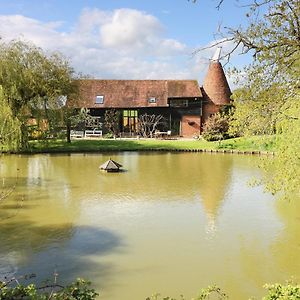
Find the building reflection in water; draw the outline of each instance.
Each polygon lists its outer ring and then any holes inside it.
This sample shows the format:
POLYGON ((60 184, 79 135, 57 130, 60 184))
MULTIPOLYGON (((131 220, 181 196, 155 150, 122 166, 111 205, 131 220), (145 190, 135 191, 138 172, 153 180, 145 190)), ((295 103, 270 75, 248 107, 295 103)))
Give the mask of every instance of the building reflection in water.
POLYGON ((200 192, 202 205, 207 218, 207 233, 212 236, 216 230, 216 222, 221 208, 227 192, 230 185, 232 168, 232 163, 233 163, 231 155, 216 155, 212 154, 205 157, 205 159, 197 166, 199 167, 200 179, 198 182, 199 192, 200 192))

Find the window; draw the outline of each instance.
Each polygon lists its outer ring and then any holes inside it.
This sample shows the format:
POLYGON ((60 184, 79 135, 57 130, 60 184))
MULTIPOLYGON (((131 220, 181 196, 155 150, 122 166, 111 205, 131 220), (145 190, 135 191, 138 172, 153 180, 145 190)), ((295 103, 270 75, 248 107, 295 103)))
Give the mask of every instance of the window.
POLYGON ((94 103, 99 104, 103 104, 104 102, 104 96, 100 95, 97 95, 96 98, 96 102, 94 103))
POLYGON ((123 113, 123 132, 128 132, 132 133, 137 132, 138 126, 138 111, 136 110, 124 110, 123 113))
POLYGON ((189 103, 187 99, 171 99, 169 103, 171 107, 188 107, 189 103))
POLYGON ((156 103, 156 98, 154 97, 150 97, 148 100, 149 103, 156 103))

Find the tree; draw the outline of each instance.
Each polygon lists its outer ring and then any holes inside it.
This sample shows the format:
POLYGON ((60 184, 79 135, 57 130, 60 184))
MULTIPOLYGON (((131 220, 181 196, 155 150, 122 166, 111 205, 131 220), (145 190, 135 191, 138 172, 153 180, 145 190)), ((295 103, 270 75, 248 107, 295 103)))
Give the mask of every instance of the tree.
POLYGON ((234 113, 231 119, 229 133, 234 136, 274 134, 277 132, 276 125, 281 116, 281 109, 286 102, 286 94, 287 92, 284 87, 274 82, 271 84, 258 76, 258 72, 253 71, 248 76, 246 83, 240 88, 234 91, 232 97, 234 101, 234 107, 235 105, 234 113))
POLYGON ((105 122, 105 127, 108 129, 109 133, 113 135, 115 139, 115 137, 119 134, 119 126, 120 116, 120 112, 114 109, 109 109, 105 111, 105 118, 104 116, 105 122))
MULTIPOLYGON (((290 69, 299 68, 300 26, 300 5, 298 0, 249 0, 249 10, 246 16, 248 23, 246 28, 239 26, 235 28, 226 27, 215 35, 220 39, 215 43, 211 44, 210 46, 198 49, 195 53, 202 51, 204 49, 211 48, 229 41, 233 42, 230 50, 221 57, 229 59, 231 54, 241 49, 243 54, 250 52, 256 60, 267 65, 276 67, 281 64, 281 68, 286 71, 290 69)), ((224 1, 220 0, 217 7, 219 8, 224 1)))
POLYGON ((45 119, 50 120, 49 116, 49 112, 60 108, 58 99, 62 96, 68 96, 75 92, 73 77, 74 73, 67 60, 57 53, 53 53, 48 55, 41 49, 32 44, 19 41, 12 41, 8 43, 2 42, 0 46, 0 85, 2 88, 3 94, 11 110, 13 118, 19 120, 21 136, 20 144, 21 148, 28 148, 28 130, 27 125, 28 119, 32 116, 37 119, 45 119))
POLYGON ((154 114, 150 115, 146 113, 139 117, 139 131, 142 136, 146 138, 150 137, 151 138, 153 137, 156 130, 159 125, 165 124, 165 120, 163 116, 161 115, 156 115, 154 114))
POLYGON ((227 137, 228 137, 228 129, 229 125, 228 118, 225 114, 217 113, 218 114, 214 114, 208 118, 203 127, 203 130, 202 135, 205 140, 210 141, 215 141, 222 140, 227 137))
POLYGON ((264 178, 264 181, 268 190, 274 194, 281 191, 286 199, 292 199, 300 196, 299 186, 300 184, 300 145, 299 141, 300 137, 300 94, 291 99, 288 99, 281 109, 281 114, 277 124, 277 130, 280 134, 277 135, 278 152, 273 160, 264 160, 263 166, 265 170, 272 170, 272 177, 267 173, 264 178))
MULTIPOLYGON (((73 108, 66 106, 64 106, 58 111, 60 119, 59 121, 63 123, 66 128, 66 138, 68 143, 71 143, 71 130, 77 127, 82 124, 82 127, 84 127, 87 121, 88 123, 92 118, 90 114, 89 113, 89 109, 85 108, 77 109, 78 108, 73 108)), ((62 128, 58 128, 58 130, 60 129, 62 128)))
POLYGON ((236 134, 244 135, 251 134, 276 134, 278 142, 278 150, 274 160, 266 159, 264 165, 265 170, 270 169, 272 165, 277 167, 272 169, 272 176, 265 176, 265 183, 268 189, 273 192, 283 191, 287 194, 299 194, 300 177, 299 172, 300 159, 299 154, 300 124, 299 120, 300 68, 300 0, 264 0, 258 1, 254 0, 249 6, 249 11, 247 15, 248 23, 247 28, 227 28, 225 33, 221 34, 221 40, 214 45, 221 44, 226 41, 233 41, 233 48, 223 56, 229 59, 231 54, 238 49, 242 48, 242 53, 252 53, 254 59, 252 63, 244 69, 237 72, 240 88, 232 94, 235 105, 235 111, 230 130, 236 134))
POLYGON ((20 138, 21 133, 20 132, 20 125, 18 120, 14 117, 10 108, 8 104, 7 100, 4 96, 2 89, 0 85, 0 153, 4 150, 16 150, 19 148, 20 138))
MULTIPOLYGON (((281 191, 290 196, 299 195, 300 173, 299 139, 300 135, 300 82, 299 78, 300 70, 300 2, 296 0, 287 1, 282 0, 266 2, 268 7, 262 18, 250 23, 246 31, 234 30, 235 37, 239 37, 241 42, 247 45, 247 49, 252 50, 255 58, 254 62, 243 71, 246 75, 242 82, 242 88, 233 94, 234 103, 236 108, 231 128, 238 131, 243 135, 248 134, 276 134, 278 147, 277 154, 273 160, 265 160, 263 165, 265 170, 272 169, 272 177, 266 175, 264 179, 267 189, 274 193, 281 191)), ((261 6, 252 6, 252 13, 256 12, 261 6)))

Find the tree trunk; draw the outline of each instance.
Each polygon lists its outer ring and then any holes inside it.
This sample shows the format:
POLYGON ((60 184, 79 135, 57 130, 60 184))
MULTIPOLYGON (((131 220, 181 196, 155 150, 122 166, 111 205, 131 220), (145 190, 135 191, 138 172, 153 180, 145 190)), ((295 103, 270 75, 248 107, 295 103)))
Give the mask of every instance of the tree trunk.
POLYGON ((66 131, 66 133, 67 143, 71 143, 71 128, 70 124, 67 124, 66 131))
POLYGON ((28 135, 28 129, 26 124, 22 122, 21 127, 21 138, 20 145, 22 150, 27 150, 29 148, 28 135))

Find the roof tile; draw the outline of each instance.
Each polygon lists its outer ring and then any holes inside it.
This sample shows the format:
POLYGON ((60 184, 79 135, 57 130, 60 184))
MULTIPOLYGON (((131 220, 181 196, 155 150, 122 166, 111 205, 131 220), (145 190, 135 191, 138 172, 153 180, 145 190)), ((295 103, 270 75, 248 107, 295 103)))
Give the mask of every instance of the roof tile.
POLYGON ((94 80, 87 79, 85 80, 79 80, 79 96, 80 106, 91 108, 118 108, 141 107, 164 107, 168 106, 168 98, 201 97, 202 96, 197 80, 94 80), (103 104, 96 104, 96 96, 104 96, 104 100, 103 104), (156 97, 156 103, 149 103, 149 97, 156 97))

